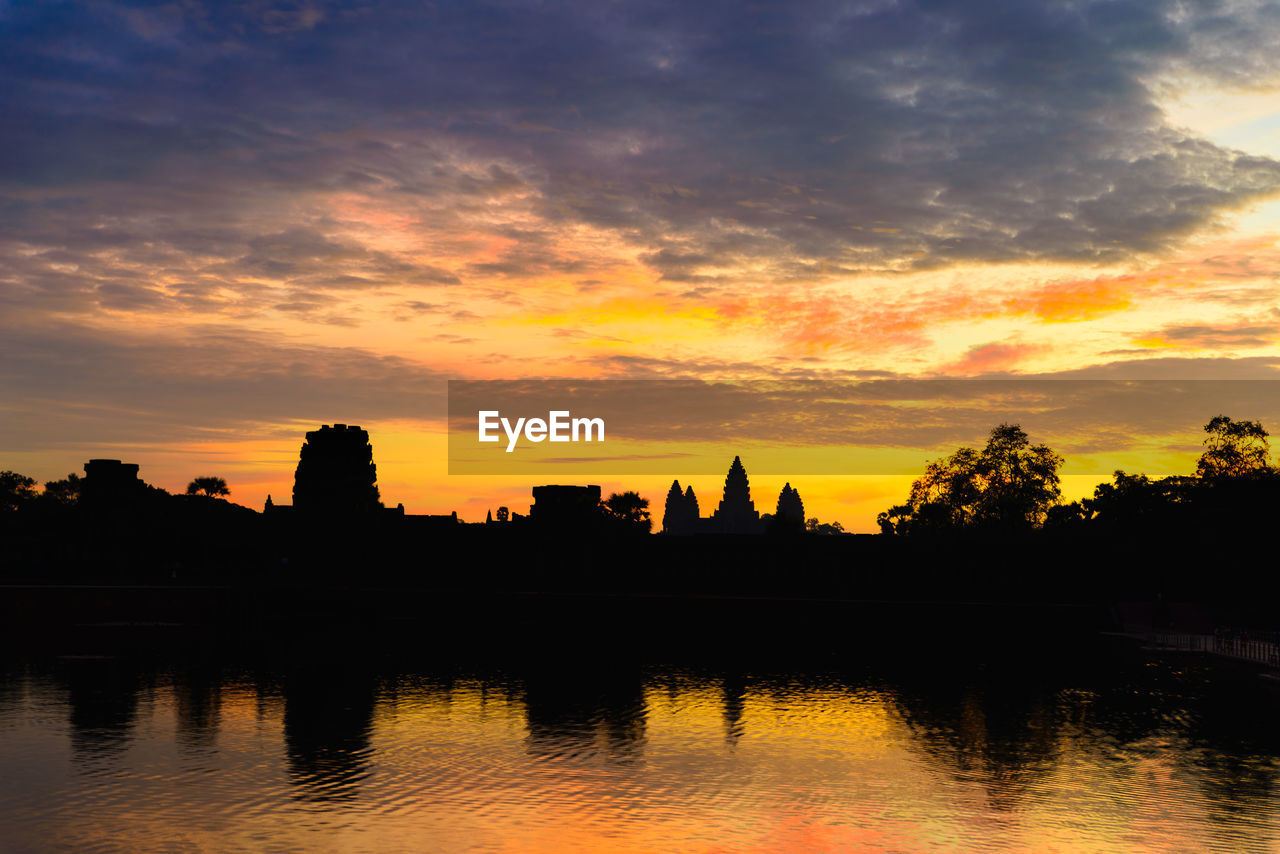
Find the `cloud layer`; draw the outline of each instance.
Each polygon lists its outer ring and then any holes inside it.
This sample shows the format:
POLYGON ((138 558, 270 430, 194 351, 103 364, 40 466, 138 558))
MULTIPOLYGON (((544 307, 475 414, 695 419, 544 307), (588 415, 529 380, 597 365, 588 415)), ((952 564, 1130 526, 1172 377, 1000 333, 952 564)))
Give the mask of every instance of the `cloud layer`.
POLYGON ((387 4, 253 3, 157 6, 22 4, 5 8, 0 73, 0 186, 7 280, 50 307, 277 309, 324 317, 325 294, 392 284, 427 287, 540 273, 575 276, 593 263, 564 247, 567 227, 602 229, 662 277, 687 283, 812 282, 866 270, 903 270, 962 262, 1038 259, 1103 260, 1162 250, 1236 206, 1280 190, 1280 162, 1220 147, 1165 123, 1157 88, 1180 75, 1256 84, 1274 81, 1278 11, 1271 4, 1202 2, 873 2, 802 4, 387 4), (438 243, 382 250, 353 237, 334 201, 344 197, 407 212, 418 234, 437 233, 438 243), (469 239, 508 238, 484 259, 469 258, 469 239))
POLYGON ((171 442, 274 424, 411 419, 440 414, 444 376, 900 376, 1042 370, 1050 357, 1109 376, 1271 375, 1272 362, 1244 359, 1276 341, 1276 240, 1220 242, 1221 252, 1192 247, 1236 211, 1280 193, 1280 160, 1229 148, 1172 123, 1160 105, 1188 83, 1258 88, 1280 84, 1280 6, 1243 0, 1009 0, 1005 2, 618 3, 448 2, 433 4, 249 0, 227 3, 0 3, 0 403, 8 417, 0 450, 30 452, 103 440, 171 442), (1149 359, 1166 351, 1221 359, 1149 359), (1111 329, 1070 330, 1120 315, 1111 329), (1020 282, 1009 271, 1038 266, 1020 282))

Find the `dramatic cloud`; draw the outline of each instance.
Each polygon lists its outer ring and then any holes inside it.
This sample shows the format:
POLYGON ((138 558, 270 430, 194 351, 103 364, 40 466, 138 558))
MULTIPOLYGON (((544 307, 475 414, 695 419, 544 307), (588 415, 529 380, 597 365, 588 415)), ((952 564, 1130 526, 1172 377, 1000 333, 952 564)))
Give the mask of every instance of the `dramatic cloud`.
MULTIPOLYGON (((1266 3, 1106 2, 707 4, 384 4, 214 4, 207 7, 25 4, 5 8, 0 98, 7 119, 0 131, 0 215, 11 260, 22 246, 37 252, 5 274, 58 304, 159 305, 164 293, 99 290, 138 269, 197 275, 181 296, 194 306, 214 292, 265 277, 303 291, 459 283, 468 276, 573 275, 593 265, 563 248, 564 228, 579 225, 614 233, 657 273, 684 282, 823 280, 869 269, 901 270, 969 261, 1044 259, 1104 260, 1160 250, 1226 211, 1280 189, 1280 162, 1216 146, 1167 124, 1156 103, 1160 81, 1182 75, 1251 85, 1275 81, 1276 8, 1266 3), (344 196, 403 209, 421 232, 439 229, 443 241, 511 234, 509 245, 459 267, 431 262, 432 251, 361 247, 331 204, 344 196)), ((456 257, 459 246, 441 244, 434 255, 456 257)))
POLYGON ((0 3, 0 391, 6 420, 1 450, 27 453, 142 435, 157 443, 328 420, 397 421, 439 409, 444 377, 639 376, 846 378, 1094 371, 1100 376, 1272 375, 1280 257, 1274 208, 1247 232, 1229 231, 1280 193, 1280 160, 1165 112, 1187 90, 1280 88, 1280 4, 1258 0, 837 0, 802 3, 246 2, 225 3, 0 3), (1167 352, 1223 359, 1152 359, 1167 352))

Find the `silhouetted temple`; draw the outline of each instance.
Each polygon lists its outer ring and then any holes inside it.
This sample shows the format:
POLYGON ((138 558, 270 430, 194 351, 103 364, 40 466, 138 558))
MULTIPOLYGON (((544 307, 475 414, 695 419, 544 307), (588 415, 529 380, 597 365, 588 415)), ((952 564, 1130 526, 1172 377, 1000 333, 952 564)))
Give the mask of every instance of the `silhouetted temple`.
POLYGON ((679 483, 676 479, 670 488, 666 501, 663 519, 663 533, 675 535, 686 535, 698 532, 700 521, 698 503, 691 485, 686 491, 682 491, 679 483))
POLYGON ((576 527, 595 524, 600 518, 601 488, 597 485, 580 486, 566 485, 545 485, 532 487, 534 502, 530 509, 530 517, 534 523, 541 526, 564 527, 576 527))
POLYGON ((300 461, 296 470, 292 505, 298 512, 317 513, 338 513, 369 512, 381 508, 372 448, 367 431, 353 425, 324 425, 318 430, 308 432, 300 453, 300 461))
MULTIPOLYGON (((751 499, 747 475, 739 457, 735 457, 726 477, 723 498, 710 518, 700 518, 697 498, 691 485, 682 492, 678 480, 673 481, 666 497, 662 533, 672 535, 686 535, 703 533, 746 534, 761 534, 764 527, 751 499)), ((800 506, 799 515, 803 526, 803 510, 796 492, 794 505, 788 497, 788 512, 795 512, 795 506, 800 506)))
POLYGON ((777 531, 803 531, 805 522, 803 502, 798 491, 792 488, 787 482, 780 493, 771 525, 771 529, 777 531))
POLYGON ((133 502, 143 493, 144 482, 138 477, 139 465, 112 459, 93 459, 83 465, 86 475, 81 488, 81 497, 89 506, 100 507, 133 502))
POLYGON ((755 534, 761 532, 761 519, 750 497, 750 491, 748 477, 739 457, 736 455, 726 477, 723 497, 711 518, 711 529, 719 533, 742 534, 755 534))

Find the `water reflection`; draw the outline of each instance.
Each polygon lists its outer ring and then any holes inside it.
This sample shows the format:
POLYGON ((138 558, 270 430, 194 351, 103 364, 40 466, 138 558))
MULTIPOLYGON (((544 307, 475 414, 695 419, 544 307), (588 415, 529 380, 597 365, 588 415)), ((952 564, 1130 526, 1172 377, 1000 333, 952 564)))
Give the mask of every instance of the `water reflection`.
POLYGON ((247 668, 212 658, 180 664, 84 657, 0 670, 0 760, 9 773, 0 786, 0 811, 0 835, 34 848, 55 829, 70 841, 128 837, 134 848, 162 849, 174 837, 211 850, 313 847, 317 834, 357 832, 368 849, 603 850, 848 850, 1242 852, 1273 850, 1280 839, 1280 735, 1274 725, 1280 694, 1266 678, 1200 660, 1111 650, 1094 658, 1026 659, 966 648, 951 655, 837 655, 793 662, 643 663, 632 658, 528 656, 519 663, 469 668, 388 661, 374 668, 358 655, 316 655, 309 666, 247 668), (31 791, 15 799, 19 779, 31 791))
POLYGON ((743 718, 745 709, 746 683, 744 677, 740 672, 735 671, 728 674, 723 678, 721 688, 723 695, 722 706, 726 741, 731 745, 736 744, 743 734, 744 730, 743 718))
POLYGON ((60 662, 62 680, 66 690, 70 739, 74 761, 85 771, 93 773, 107 769, 129 745, 138 711, 139 693, 142 687, 139 675, 131 666, 113 657, 88 655, 63 657, 60 662))
POLYGON ((215 751, 221 715, 222 695, 222 678, 217 668, 206 663, 198 663, 175 674, 173 689, 175 700, 177 724, 177 742, 181 751, 192 756, 210 755, 215 751))
POLYGON ((585 665, 569 669, 536 668, 526 677, 525 698, 527 729, 526 749, 530 755, 547 758, 587 760, 601 758, 610 763, 630 764, 642 760, 645 742, 647 706, 641 671, 633 667, 609 668, 585 665))
POLYGON ((1013 811, 1052 767, 1059 748, 1060 719, 1050 711, 1050 701, 1041 686, 1012 678, 1012 674, 972 681, 954 672, 933 672, 929 681, 914 681, 901 686, 891 694, 897 710, 913 735, 916 746, 929 754, 940 767, 950 769, 958 778, 977 780, 984 788, 990 805, 997 810, 1013 811))
POLYGON ((298 798, 317 804, 352 803, 358 797, 360 783, 369 776, 372 756, 371 735, 375 701, 376 678, 371 673, 346 665, 333 668, 315 666, 294 670, 284 681, 283 731, 290 783, 296 785, 298 798))
POLYGON ((1224 840, 1234 839, 1241 823, 1273 809, 1280 775, 1280 736, 1276 726, 1275 708, 1280 704, 1280 684, 1272 680, 1257 682, 1250 680, 1239 687, 1251 701, 1240 703, 1240 695, 1225 697, 1210 693, 1186 721, 1186 748, 1175 753, 1179 766, 1198 780, 1207 802, 1207 814, 1224 840))

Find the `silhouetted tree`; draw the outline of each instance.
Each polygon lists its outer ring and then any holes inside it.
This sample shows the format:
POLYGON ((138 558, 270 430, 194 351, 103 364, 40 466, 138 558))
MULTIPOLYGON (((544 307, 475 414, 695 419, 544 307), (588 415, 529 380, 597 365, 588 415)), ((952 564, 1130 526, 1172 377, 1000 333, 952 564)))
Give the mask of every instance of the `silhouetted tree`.
POLYGON ((1113 482, 1100 484, 1095 489, 1094 496, 1081 502, 1082 514, 1086 519, 1118 527, 1132 528, 1141 527, 1156 521, 1164 521, 1174 506, 1190 504, 1194 497, 1195 479, 1180 476, 1152 479, 1143 474, 1130 475, 1118 469, 1113 476, 1113 482))
POLYGON ((0 471, 0 512, 7 511, 11 512, 19 509, 35 499, 36 495, 35 489, 36 481, 32 478, 10 471, 0 471))
POLYGON ((230 495, 226 482, 223 478, 211 476, 196 477, 188 485, 185 492, 189 495, 204 495, 210 497, 230 495))
POLYGON ((1059 471, 1064 459, 1045 445, 1031 445, 1027 435, 1018 425, 1002 424, 992 430, 986 445, 981 451, 964 446, 948 457, 930 463, 923 477, 914 482, 907 503, 880 513, 877 519, 883 533, 904 534, 933 530, 967 528, 1028 528, 1041 524, 1061 496, 1059 471))
POLYGON ((1268 433, 1259 422, 1246 420, 1236 421, 1224 415, 1216 415, 1205 425, 1204 432, 1208 434, 1204 442, 1205 449, 1197 464, 1196 475, 1206 479, 1218 479, 1251 477, 1270 473, 1268 433))
POLYGON ((837 535, 847 533, 840 522, 825 523, 821 523, 817 517, 811 517, 806 521, 805 526, 806 531, 812 534, 825 535, 837 535))
POLYGON ((1074 501, 1067 504, 1061 504, 1050 507, 1046 515, 1045 526, 1059 529, 1070 528, 1076 528, 1089 521, 1090 516, 1081 501, 1074 501))
POLYGON ((630 529, 645 533, 650 531, 652 523, 648 509, 649 501, 632 490, 621 493, 612 493, 601 505, 606 517, 630 529))
POLYGON ((45 482, 42 499, 58 506, 71 506, 76 504, 79 500, 83 479, 75 473, 70 473, 65 479, 45 482))

